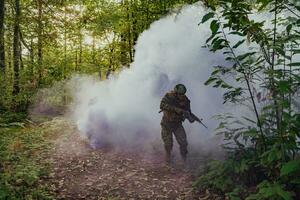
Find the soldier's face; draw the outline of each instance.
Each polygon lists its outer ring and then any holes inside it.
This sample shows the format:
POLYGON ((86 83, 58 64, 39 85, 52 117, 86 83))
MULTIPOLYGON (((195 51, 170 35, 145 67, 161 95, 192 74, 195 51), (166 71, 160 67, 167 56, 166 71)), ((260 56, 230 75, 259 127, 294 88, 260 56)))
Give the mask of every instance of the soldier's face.
POLYGON ((177 92, 175 93, 179 96, 184 96, 186 94, 181 92, 177 92))
POLYGON ((177 89, 177 93, 180 95, 185 95, 186 91, 187 90, 183 87, 178 87, 177 89))

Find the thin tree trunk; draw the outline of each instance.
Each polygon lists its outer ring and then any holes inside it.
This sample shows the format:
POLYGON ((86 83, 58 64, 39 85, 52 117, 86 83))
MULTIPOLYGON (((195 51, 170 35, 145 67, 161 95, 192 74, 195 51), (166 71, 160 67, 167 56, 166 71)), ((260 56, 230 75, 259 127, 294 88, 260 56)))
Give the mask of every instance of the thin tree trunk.
POLYGON ((127 62, 126 49, 126 36, 125 38, 124 33, 121 33, 120 37, 121 41, 120 52, 121 56, 120 54, 120 62, 122 66, 124 66, 128 64, 127 62))
POLYGON ((15 16, 14 27, 13 46, 13 56, 14 74, 13 95, 17 95, 19 92, 20 91, 19 86, 19 78, 20 56, 20 30, 19 26, 20 18, 20 4, 19 0, 15 0, 15 16))
POLYGON ((4 0, 0 0, 0 78, 2 75, 4 79, 5 73, 5 44, 4 35, 5 30, 4 29, 4 24, 5 8, 5 4, 4 0))
POLYGON ((19 52, 20 62, 20 70, 24 69, 24 65, 22 57, 22 45, 20 40, 19 44, 19 48, 20 48, 19 52))
MULTIPOLYGON (((12 68, 12 38, 11 40, 12 36, 11 31, 10 33, 6 35, 7 39, 7 64, 6 73, 8 74, 12 74, 7 72, 9 72, 13 71, 11 70, 12 68)), ((10 78, 12 78, 11 76, 10 78)))
POLYGON ((96 47, 95 42, 95 37, 93 34, 92 39, 92 63, 95 64, 96 64, 96 48, 95 45, 96 47))
POLYGON ((66 25, 67 21, 66 6, 65 4, 64 11, 64 57, 63 72, 63 79, 67 78, 66 77, 66 73, 67 57, 67 23, 66 25))
POLYGON ((273 37, 273 43, 271 67, 272 71, 270 79, 271 83, 271 90, 272 96, 274 103, 276 119, 276 124, 278 133, 281 135, 281 139, 283 140, 283 137, 281 127, 281 120, 280 122, 281 116, 280 118, 281 112, 280 114, 277 98, 277 92, 275 84, 274 74, 275 68, 275 56, 276 52, 275 47, 277 45, 276 40, 277 27, 278 19, 278 15, 277 17, 278 11, 278 0, 275 0, 274 16, 274 20, 273 37))
POLYGON ((111 74, 113 70, 114 72, 113 63, 113 54, 114 50, 113 47, 110 47, 110 51, 109 62, 109 67, 106 73, 106 79, 110 79, 109 78, 111 74))
POLYGON ((132 43, 131 28, 131 22, 129 8, 130 6, 128 1, 126 1, 127 17, 127 21, 128 25, 127 30, 128 48, 129 58, 130 64, 133 60, 132 47, 132 43))
POLYGON ((147 3, 146 17, 146 24, 145 22, 146 26, 144 28, 146 29, 149 25, 150 16, 149 9, 149 0, 147 0, 146 4, 147 3))
POLYGON ((76 48, 77 65, 77 71, 80 67, 81 68, 82 63, 82 59, 83 43, 83 37, 82 28, 84 23, 83 18, 84 18, 82 14, 83 12, 83 10, 84 0, 81 0, 80 3, 80 14, 79 35, 79 56, 78 53, 78 48, 76 48))
POLYGON ((30 52, 30 58, 31 66, 30 71, 31 69, 31 76, 33 71, 34 70, 32 70, 34 66, 34 51, 33 50, 34 46, 33 42, 33 38, 31 38, 30 47, 31 51, 30 52))
POLYGON ((78 51, 76 47, 75 54, 75 70, 77 73, 78 69, 78 51))
POLYGON ((37 2, 38 6, 38 36, 37 47, 38 53, 37 51, 38 61, 38 81, 39 85, 41 83, 43 67, 43 44, 42 39, 43 41, 42 34, 43 30, 42 17, 42 0, 38 0, 37 2))
MULTIPOLYGON (((133 43, 132 49, 133 53, 133 56, 132 61, 134 58, 135 51, 134 47, 136 44, 138 38, 137 21, 136 14, 135 16, 133 11, 131 11, 132 21, 132 27, 133 43)), ((134 0, 132 3, 132 7, 136 9, 136 3, 134 0)))
MULTIPOLYGON (((124 30, 125 31, 121 31, 120 36, 121 43, 120 50, 120 62, 122 66, 126 66, 128 64, 127 47, 127 42, 126 31, 124 30)), ((122 0, 121 4, 123 8, 124 7, 126 6, 126 10, 128 10, 127 8, 127 4, 125 3, 128 3, 124 1, 124 0, 122 0)))
POLYGON ((82 42, 83 38, 82 34, 80 31, 79 44, 79 53, 78 66, 81 67, 82 63, 82 58, 83 46, 82 44, 83 40, 82 42))

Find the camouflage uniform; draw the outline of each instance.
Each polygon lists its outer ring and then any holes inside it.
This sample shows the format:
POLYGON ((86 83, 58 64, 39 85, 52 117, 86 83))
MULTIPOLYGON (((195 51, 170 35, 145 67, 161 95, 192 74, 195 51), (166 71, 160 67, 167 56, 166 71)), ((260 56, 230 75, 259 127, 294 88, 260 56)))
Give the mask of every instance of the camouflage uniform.
POLYGON ((183 115, 183 111, 190 111, 190 100, 184 95, 178 95, 176 92, 172 91, 165 95, 161 101, 160 108, 163 112, 163 117, 161 123, 162 130, 161 133, 165 148, 166 152, 166 156, 167 162, 170 162, 171 151, 173 146, 173 137, 172 133, 174 133, 176 139, 180 147, 180 152, 183 159, 185 160, 188 152, 187 149, 187 140, 185 131, 182 125, 182 123, 185 119, 183 115))

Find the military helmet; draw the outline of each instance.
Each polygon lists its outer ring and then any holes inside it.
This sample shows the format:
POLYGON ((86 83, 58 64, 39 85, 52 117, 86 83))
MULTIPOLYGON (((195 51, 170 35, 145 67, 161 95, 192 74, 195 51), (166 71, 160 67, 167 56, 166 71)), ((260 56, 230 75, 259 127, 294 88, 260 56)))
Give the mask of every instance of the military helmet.
POLYGON ((178 84, 174 87, 174 91, 177 93, 181 94, 185 94, 187 90, 185 86, 182 84, 178 84))

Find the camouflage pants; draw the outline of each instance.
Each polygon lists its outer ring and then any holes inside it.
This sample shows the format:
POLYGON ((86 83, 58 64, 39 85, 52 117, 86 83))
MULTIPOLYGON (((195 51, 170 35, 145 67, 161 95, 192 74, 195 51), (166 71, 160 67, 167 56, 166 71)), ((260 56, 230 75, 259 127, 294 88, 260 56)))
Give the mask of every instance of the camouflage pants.
POLYGON ((168 157, 169 155, 170 157, 173 145, 173 132, 180 147, 180 152, 183 159, 185 160, 188 152, 187 149, 187 140, 185 131, 182 125, 182 124, 171 125, 169 124, 161 124, 162 129, 161 132, 162 139, 164 143, 165 149, 168 157))

